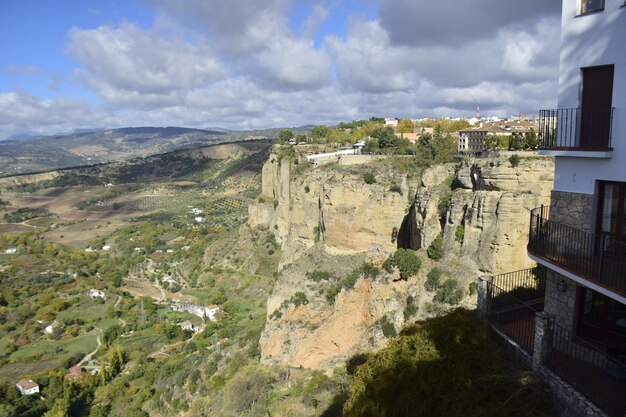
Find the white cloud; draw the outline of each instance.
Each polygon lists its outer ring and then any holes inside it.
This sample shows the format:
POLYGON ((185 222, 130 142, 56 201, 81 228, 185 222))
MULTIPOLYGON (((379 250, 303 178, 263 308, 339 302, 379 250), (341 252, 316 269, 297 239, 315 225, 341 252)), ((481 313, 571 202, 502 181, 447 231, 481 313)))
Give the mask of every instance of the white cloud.
POLYGON ((41 99, 23 91, 0 93, 0 138, 25 130, 53 133, 80 127, 110 127, 146 125, 202 127, 217 126, 239 129, 337 122, 374 116, 418 117, 472 115, 478 102, 484 114, 532 113, 555 104, 558 67, 559 22, 551 2, 542 9, 540 0, 517 4, 488 0, 461 3, 445 0, 435 3, 424 0, 380 0, 380 18, 369 20, 358 13, 349 20, 345 34, 328 34, 317 47, 312 38, 327 20, 332 6, 314 5, 309 16, 293 30, 289 25, 289 14, 294 0, 145 0, 157 10, 156 24, 147 30, 129 22, 87 30, 76 28, 69 31, 67 50, 81 65, 74 71, 81 84, 99 95, 103 102, 93 103, 63 98, 70 78, 64 74, 55 99, 41 99))
POLYGON ((418 61, 409 48, 391 46, 386 32, 374 21, 365 21, 359 18, 355 18, 350 22, 348 35, 345 41, 335 36, 326 37, 326 43, 334 58, 337 70, 337 77, 340 84, 352 90, 374 93, 406 90, 415 86, 417 79, 417 70, 418 61))
POLYGON ((130 23, 124 23, 117 28, 104 26, 91 30, 72 29, 69 34, 69 42, 68 51, 84 65, 85 70, 80 72, 87 81, 108 100, 117 100, 117 95, 128 94, 167 95, 177 90, 192 88, 204 85, 222 77, 224 72, 218 62, 211 55, 210 51, 206 46, 193 44, 177 39, 164 39, 156 34, 145 31, 130 23))

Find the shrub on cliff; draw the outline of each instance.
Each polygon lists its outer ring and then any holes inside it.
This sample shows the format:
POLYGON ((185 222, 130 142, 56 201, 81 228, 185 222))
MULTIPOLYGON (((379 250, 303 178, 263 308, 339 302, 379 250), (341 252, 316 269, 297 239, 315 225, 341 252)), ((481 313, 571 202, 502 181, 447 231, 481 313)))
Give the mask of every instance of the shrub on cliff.
POLYGON ((439 260, 444 257, 443 239, 441 235, 438 235, 431 243, 427 249, 427 254, 430 259, 439 260))
POLYGON ((371 172, 367 172, 363 174, 363 178, 366 184, 372 184, 376 182, 376 180, 375 175, 371 172))
POLYGON ((384 269, 391 273, 393 271, 392 267, 394 266, 398 268, 400 272, 400 277, 405 280, 418 273, 421 266, 421 260, 413 250, 400 248, 392 255, 387 259, 383 265, 384 269))
POLYGON ((460 288, 457 280, 452 278, 445 281, 437 291, 434 298, 435 301, 441 303, 445 303, 453 305, 459 304, 463 297, 463 293, 460 288))
POLYGON ((435 267, 427 274, 427 278, 424 285, 426 290, 431 291, 435 291, 440 287, 441 283, 441 276, 443 271, 440 267, 435 267))
POLYGON ((509 157, 509 161, 512 167, 517 167, 519 164, 521 159, 519 155, 515 154, 514 154, 509 157))

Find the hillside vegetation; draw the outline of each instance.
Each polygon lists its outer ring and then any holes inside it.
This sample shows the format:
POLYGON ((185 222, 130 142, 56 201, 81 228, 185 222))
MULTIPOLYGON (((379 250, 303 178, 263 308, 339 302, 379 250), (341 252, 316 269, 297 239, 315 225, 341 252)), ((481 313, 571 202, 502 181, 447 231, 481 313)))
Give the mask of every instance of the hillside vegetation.
MULTIPOLYGON (((38 175, 0 179, 0 329, 0 416, 160 417, 321 416, 549 416, 549 396, 533 375, 522 370, 493 342, 491 332, 464 310, 448 312, 459 306, 471 306, 473 276, 458 274, 467 265, 451 260, 474 240, 490 206, 469 214, 473 190, 466 182, 454 189, 452 165, 437 165, 451 150, 433 155, 431 143, 422 143, 417 156, 378 155, 361 165, 343 166, 338 163, 315 167, 299 162, 300 151, 287 146, 281 158, 270 152, 270 142, 257 141, 222 145, 38 175), (398 229, 407 215, 432 216, 442 247, 427 250, 435 240, 425 220, 420 250, 397 248, 398 229), (31 378, 40 385, 41 396, 20 396, 14 385, 20 378, 31 378), (415 195, 431 196, 427 207, 418 210, 415 195), (82 367, 81 376, 69 375, 74 365, 82 367)), ((515 170, 494 165, 493 172, 477 178, 498 186, 532 167, 524 159, 515 170)), ((471 169, 464 164, 458 177, 471 169)))

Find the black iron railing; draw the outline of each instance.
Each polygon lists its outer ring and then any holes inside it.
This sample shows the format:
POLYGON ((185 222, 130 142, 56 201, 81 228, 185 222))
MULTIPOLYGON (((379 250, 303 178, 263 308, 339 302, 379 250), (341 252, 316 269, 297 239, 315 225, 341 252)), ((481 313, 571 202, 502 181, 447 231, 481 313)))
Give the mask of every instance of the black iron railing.
POLYGON ((542 207, 531 210, 528 251, 534 255, 560 267, 586 280, 595 283, 620 294, 626 295, 626 277, 624 273, 626 269, 626 242, 616 240, 606 235, 600 234, 593 234, 549 220, 549 207, 542 207))
POLYGON ((612 417, 623 417, 626 413, 626 358, 613 357, 600 350, 595 346, 582 340, 578 340, 573 344, 571 332, 553 322, 550 327, 548 349, 546 360, 546 365, 591 401, 612 417))
POLYGON ((486 291, 486 317, 493 326, 513 340, 528 354, 532 354, 533 350, 535 333, 535 319, 536 313, 543 311, 545 288, 545 272, 542 266, 538 267, 495 276, 492 282, 487 282, 486 291))
POLYGON ((611 143, 613 108, 598 109, 566 108, 567 109, 540 110, 539 115, 538 138, 538 149, 596 150, 611 150, 611 143))

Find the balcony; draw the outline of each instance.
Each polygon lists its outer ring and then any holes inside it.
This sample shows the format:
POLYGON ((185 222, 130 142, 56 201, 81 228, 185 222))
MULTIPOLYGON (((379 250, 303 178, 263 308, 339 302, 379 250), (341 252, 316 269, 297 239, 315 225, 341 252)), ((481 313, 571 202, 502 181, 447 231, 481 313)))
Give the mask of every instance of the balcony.
POLYGON ((618 241, 606 235, 593 234, 549 220, 549 207, 542 207, 531 210, 530 231, 529 235, 528 252, 538 258, 558 267, 583 280, 597 285, 622 297, 626 297, 626 277, 624 273, 626 269, 626 242, 618 241))
POLYGON ((558 324, 551 318, 543 313, 545 286, 545 269, 540 265, 535 268, 493 276, 490 280, 480 279, 478 309, 495 330, 523 354, 519 358, 530 360, 530 365, 553 387, 558 386, 557 393, 564 389, 563 380, 573 390, 601 409, 610 417, 623 417, 626 412, 626 362, 623 357, 617 358, 609 355, 594 345, 574 336, 571 332, 558 324), (539 332, 536 326, 546 319, 539 332), (551 377, 552 373, 556 374, 560 379, 551 377))
POLYGON ((538 132, 539 150, 557 151, 594 152, 607 152, 612 150, 611 143, 613 108, 596 109, 568 108, 566 109, 540 110, 538 132))

